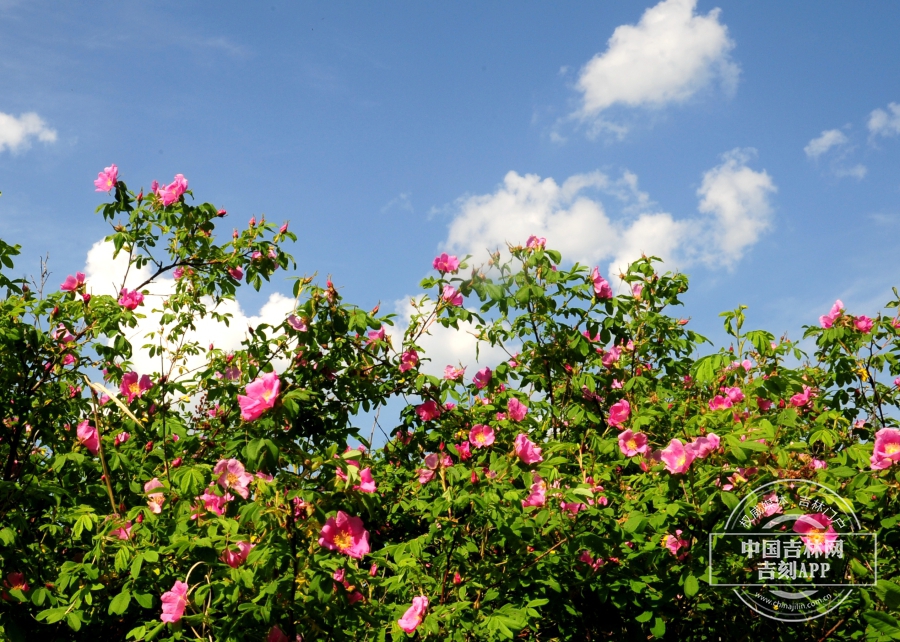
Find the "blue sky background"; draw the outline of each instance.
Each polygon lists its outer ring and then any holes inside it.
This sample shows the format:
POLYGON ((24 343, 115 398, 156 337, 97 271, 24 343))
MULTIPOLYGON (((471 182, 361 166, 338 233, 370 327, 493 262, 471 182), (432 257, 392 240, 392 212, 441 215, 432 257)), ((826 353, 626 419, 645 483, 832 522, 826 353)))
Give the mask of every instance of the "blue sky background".
MULTIPOLYGON (((900 280, 900 114, 888 106, 900 102, 900 10, 892 3, 728 2, 669 0, 654 9, 707 21, 728 44, 674 88, 677 98, 656 100, 652 80, 627 103, 611 94, 611 107, 586 115, 579 82, 590 59, 606 54, 617 26, 638 24, 653 2, 583 3, 241 3, 0 2, 0 115, 0 137, 0 238, 24 246, 16 270, 37 274, 39 256, 49 251, 53 285, 84 265, 88 249, 106 234, 92 182, 101 168, 115 162, 123 179, 134 189, 184 173, 197 197, 228 209, 225 232, 262 213, 274 221, 289 219, 300 240, 291 248, 301 273, 332 274, 347 300, 369 307, 411 295, 475 197, 496 195, 509 171, 556 181, 600 170, 613 182, 632 172, 647 200, 619 200, 608 187, 583 192, 621 229, 643 213, 667 213, 674 221, 699 221, 672 252, 672 261, 693 279, 686 312, 694 329, 721 340, 718 312, 747 303, 750 325, 799 338, 801 324, 814 322, 840 297, 852 313, 874 315, 900 280), (765 224, 731 256, 720 247, 714 258, 698 259, 715 236, 698 210, 704 174, 723 164, 723 153, 750 148, 736 165, 768 178, 771 188, 761 195, 765 224), (42 124, 33 134, 21 136, 25 113, 36 113, 42 124), (835 144, 818 154, 811 142, 830 129, 835 144), (600 122, 623 129, 590 135, 600 122), (886 116, 870 128, 875 109, 886 116)), ((611 81, 640 84, 648 68, 629 54, 611 81)), ((651 48, 667 34, 680 39, 676 52, 692 51, 691 34, 677 33, 677 19, 643 46, 651 48)), ((253 314, 271 292, 242 294, 242 305, 253 314)), ((596 254, 596 262, 607 273, 613 254, 596 254)), ((567 227, 562 245, 582 234, 567 227)))

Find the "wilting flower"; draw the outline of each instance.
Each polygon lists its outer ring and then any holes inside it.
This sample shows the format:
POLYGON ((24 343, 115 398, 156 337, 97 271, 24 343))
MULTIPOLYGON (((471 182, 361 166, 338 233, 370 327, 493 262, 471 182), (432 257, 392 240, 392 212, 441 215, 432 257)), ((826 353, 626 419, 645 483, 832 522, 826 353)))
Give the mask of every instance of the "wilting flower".
POLYGON ((189 588, 187 584, 177 580, 170 591, 163 593, 161 597, 162 607, 162 614, 160 618, 162 622, 172 623, 177 622, 181 619, 187 604, 187 593, 189 588))
POLYGON ((287 319, 288 324, 295 330, 299 332, 305 332, 308 330, 308 326, 305 320, 291 313, 287 319))
POLYGON ((801 535, 801 539, 806 546, 808 553, 815 554, 828 554, 834 547, 834 543, 838 538, 838 534, 832 526, 832 520, 826 515, 822 513, 808 514, 802 516, 794 522, 793 530, 801 535))
POLYGON ((595 267, 590 275, 593 282, 594 291, 597 298, 602 300, 611 299, 613 295, 611 287, 607 281, 601 276, 597 267, 595 267))
POLYGON ((642 454, 647 452, 648 448, 647 436, 642 433, 635 433, 628 429, 619 434, 618 438, 618 442, 621 452, 628 457, 632 457, 638 454, 642 454))
POLYGON ((243 563, 254 546, 247 542, 241 541, 237 543, 238 551, 233 551, 229 548, 227 548, 220 557, 221 560, 233 568, 236 568, 243 563))
POLYGON ((118 528, 111 531, 110 535, 115 537, 121 540, 127 540, 131 539, 131 531, 133 525, 131 521, 127 521, 124 525, 118 528))
POLYGON ((135 398, 142 397, 144 393, 152 387, 152 383, 149 376, 145 374, 139 377, 136 372, 128 372, 123 377, 120 387, 120 391, 127 398, 127 402, 131 403, 135 398))
POLYGON ((883 428, 876 433, 875 438, 874 450, 870 460, 871 468, 877 470, 885 469, 889 467, 894 463, 900 460, 900 430, 893 428, 883 428))
POLYGON ((586 508, 585 504, 578 502, 569 502, 561 501, 560 506, 561 510, 569 513, 569 515, 573 517, 576 516, 579 511, 586 508))
POLYGON ((446 365, 444 373, 444 379, 453 381, 461 379, 465 373, 465 368, 456 368, 451 365, 446 365))
POLYGON ((157 193, 162 202, 163 206, 169 206, 176 202, 188 189, 188 182, 182 174, 177 174, 174 178, 173 182, 167 186, 159 187, 157 193))
POLYGON ((432 267, 442 273, 454 273, 458 270, 460 262, 456 256, 448 255, 447 253, 443 253, 434 259, 432 267))
POLYGON ((470 445, 468 441, 455 445, 461 461, 466 461, 471 458, 472 454, 471 455, 470 445))
POLYGON ((413 597, 412 604, 398 621, 400 628, 407 633, 413 633, 417 627, 421 624, 428 606, 429 601, 427 597, 423 596, 413 597))
POLYGON ((441 415, 441 410, 437 403, 433 400, 430 399, 416 407, 415 411, 422 421, 429 421, 437 418, 441 415))
POLYGON ((864 315, 861 316, 856 317, 853 322, 855 328, 859 331, 865 334, 870 332, 875 322, 870 318, 864 315))
POLYGON ((543 249, 546 245, 546 238, 542 237, 538 237, 534 235, 528 237, 526 243, 526 247, 533 249, 543 249))
POLYGON ((630 416, 631 411, 629 402, 624 398, 610 407, 608 422, 611 426, 620 427, 630 416))
POLYGON ((274 407, 280 388, 280 380, 275 372, 267 372, 246 386, 246 396, 238 394, 238 400, 241 411, 241 416, 244 421, 252 421, 258 418, 267 410, 274 407))
POLYGON ((762 398, 757 398, 757 405, 760 412, 766 412, 772 408, 773 402, 769 400, 762 398))
POLYGON ((524 433, 520 433, 515 439, 514 444, 516 454, 524 464, 530 464, 537 463, 543 461, 541 454, 541 448, 537 447, 524 433))
POLYGON ((370 551, 369 540, 369 534, 363 526, 362 520, 358 517, 351 516, 344 512, 339 510, 336 516, 328 518, 320 533, 318 544, 330 550, 335 550, 359 560, 370 551))
POLYGON ((687 550, 679 554, 680 549, 688 549, 690 546, 690 541, 682 538, 681 539, 682 529, 677 529, 674 536, 669 534, 664 535, 663 540, 663 544, 670 552, 675 557, 680 560, 684 559, 687 555, 687 550))
MULTIPOLYGON (((198 496, 197 499, 201 501, 205 510, 212 512, 220 516, 224 514, 228 502, 234 498, 231 494, 226 492, 224 496, 216 494, 212 492, 212 487, 206 489, 203 495, 198 496)), ((199 507, 195 507, 195 512, 190 518, 197 519, 201 514, 199 507)))
POLYGON ((60 285, 60 290, 65 291, 74 292, 85 283, 85 274, 77 271, 76 276, 68 275, 64 283, 60 285))
POLYGON ((213 470, 213 475, 219 475, 217 482, 224 489, 232 489, 246 500, 249 496, 249 491, 248 486, 253 480, 253 475, 247 472, 241 462, 236 459, 222 459, 216 465, 213 470))
POLYGON ((490 426, 482 424, 475 424, 469 432, 469 443, 476 448, 481 448, 491 446, 495 440, 495 432, 490 426))
POLYGON ((30 588, 27 582, 26 582, 24 574, 20 572, 9 572, 4 582, 5 587, 11 590, 20 590, 23 592, 27 592, 30 588))
POLYGON ((709 403, 709 409, 714 411, 719 410, 731 408, 733 404, 732 400, 726 396, 716 395, 709 403))
POLYGON ((527 407, 517 399, 511 397, 508 401, 507 407, 509 418, 514 421, 522 421, 525 417, 528 411, 527 407))
POLYGON ((444 285, 442 292, 442 299, 451 305, 456 306, 461 306, 463 303, 463 297, 461 293, 450 285, 444 285))
POLYGON ((94 183, 97 192, 109 192, 116 186, 118 173, 118 169, 115 164, 111 164, 109 167, 105 167, 103 171, 98 173, 98 176, 94 183))
POLYGON ((356 490, 366 493, 372 493, 376 492, 377 488, 370 469, 368 467, 360 471, 359 475, 361 483, 352 487, 356 490))
POLYGON ((153 514, 160 514, 162 505, 165 500, 165 496, 161 493, 150 493, 155 489, 164 487, 157 477, 144 484, 144 493, 148 495, 148 506, 153 514))
POLYGON ((820 324, 822 328, 831 328, 836 320, 842 315, 844 308, 844 304, 839 300, 837 300, 832 307, 829 314, 820 316, 820 324))
POLYGON ((92 455, 96 455, 99 450, 99 434, 96 428, 90 424, 87 420, 79 423, 76 430, 76 435, 78 440, 92 455))
POLYGON ((401 354, 401 363, 399 368, 400 372, 405 372, 417 366, 419 362, 419 358, 416 350, 410 349, 401 354))
POLYGON ((275 625, 270 630, 266 639, 266 642, 290 642, 289 638, 282 630, 279 626, 275 625))
POLYGON ((660 457, 669 472, 673 474, 678 474, 686 472, 694 458, 693 452, 689 449, 677 438, 673 438, 665 449, 661 453, 660 457))
POLYGON ((135 291, 130 291, 125 288, 120 291, 120 296, 118 300, 119 305, 129 310, 134 310, 143 303, 144 297, 142 293, 135 291))
POLYGON ((475 384, 476 388, 481 389, 485 387, 489 384, 492 377, 492 372, 489 367, 485 367, 477 372, 473 379, 473 383, 475 384))
POLYGON ((723 390, 732 403, 738 403, 744 400, 744 395, 741 389, 737 387, 730 387, 723 390))
POLYGON ((120 432, 115 436, 114 441, 114 446, 118 447, 126 442, 130 439, 130 434, 127 432, 120 432))
POLYGON ((530 493, 526 499, 521 501, 523 508, 531 506, 538 507, 544 506, 546 502, 546 492, 547 486, 545 481, 535 473, 533 473, 533 482, 530 488, 530 493))
POLYGON ((425 484, 429 482, 433 479, 435 475, 435 471, 428 469, 421 469, 417 472, 419 473, 418 480, 421 484, 425 484))

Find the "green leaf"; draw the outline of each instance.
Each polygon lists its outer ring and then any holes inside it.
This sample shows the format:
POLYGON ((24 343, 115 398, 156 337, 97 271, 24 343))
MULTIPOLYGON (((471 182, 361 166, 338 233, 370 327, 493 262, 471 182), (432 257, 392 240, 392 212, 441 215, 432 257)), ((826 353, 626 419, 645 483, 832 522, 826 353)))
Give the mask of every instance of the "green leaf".
POLYGON ((649 611, 645 611, 639 615, 635 619, 636 621, 641 623, 648 622, 653 616, 653 612, 649 611))
POLYGON ((135 558, 131 566, 130 574, 133 580, 139 577, 142 565, 143 560, 143 556, 139 553, 135 558))
POLYGON ((699 583, 697 578, 692 575, 688 575, 684 583, 685 596, 691 597, 697 594, 699 590, 699 583))
POLYGON ((863 616, 874 629, 880 632, 894 637, 895 639, 900 638, 900 623, 897 619, 886 613, 877 611, 869 611, 862 614, 863 616))
POLYGON ((892 610, 897 610, 900 605, 900 586, 888 580, 879 579, 875 591, 879 598, 892 610))
POLYGON ((651 627, 650 631, 655 637, 660 638, 664 636, 666 628, 665 621, 661 618, 657 616, 653 627, 651 627))
POLYGON ((114 597, 108 608, 108 613, 112 615, 114 614, 119 615, 123 614, 127 609, 131 600, 131 594, 128 590, 124 590, 114 597))

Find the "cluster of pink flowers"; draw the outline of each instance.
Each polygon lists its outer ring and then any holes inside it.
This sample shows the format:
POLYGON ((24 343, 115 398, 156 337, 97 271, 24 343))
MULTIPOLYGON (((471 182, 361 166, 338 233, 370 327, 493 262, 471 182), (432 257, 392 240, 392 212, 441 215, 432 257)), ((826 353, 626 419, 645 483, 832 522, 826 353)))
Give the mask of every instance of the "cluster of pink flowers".
POLYGON ((265 411, 274 407, 280 390, 280 380, 275 372, 267 372, 246 386, 246 396, 238 394, 238 401, 241 411, 241 416, 244 421, 252 421, 260 417, 265 411))
POLYGON ((611 299, 613 297, 613 293, 610 284, 600 275, 598 267, 595 267, 591 273, 591 277, 595 294, 598 299, 603 300, 611 299))
POLYGON ((745 399, 745 397, 741 389, 737 387, 722 387, 723 395, 716 395, 709 403, 709 409, 713 411, 732 408, 735 403, 739 403, 745 399))
POLYGON ((599 556, 595 559, 589 550, 583 550, 579 556, 578 560, 586 564, 594 571, 596 571, 605 564, 605 560, 599 556))
POLYGON ((351 516, 339 509, 335 517, 329 517, 320 532, 319 545, 332 551, 336 550, 355 559, 360 559, 370 551, 369 534, 365 529, 362 521, 359 517, 351 516))
POLYGON ((672 439, 666 448, 661 451, 660 459, 665 465, 667 470, 673 474, 681 474, 687 471, 694 459, 702 459, 718 449, 720 442, 719 437, 712 432, 707 435, 696 439, 689 444, 685 444, 676 438, 672 439))
POLYGON ((520 433, 515 439, 514 443, 515 453, 523 463, 528 465, 541 462, 543 458, 541 454, 542 449, 536 446, 524 433, 520 433))
POLYGON ((900 430, 892 428, 883 428, 876 433, 873 453, 870 458, 870 464, 872 469, 879 470, 888 468, 896 462, 900 460, 900 430))
POLYGON ((119 305, 126 309, 133 311, 134 310, 143 303, 144 296, 141 292, 135 291, 130 291, 124 287, 120 293, 118 301, 119 305))
POLYGON ((456 256, 448 255, 447 253, 443 253, 433 260, 433 268, 443 274, 448 273, 456 273, 459 268, 460 262, 456 256))

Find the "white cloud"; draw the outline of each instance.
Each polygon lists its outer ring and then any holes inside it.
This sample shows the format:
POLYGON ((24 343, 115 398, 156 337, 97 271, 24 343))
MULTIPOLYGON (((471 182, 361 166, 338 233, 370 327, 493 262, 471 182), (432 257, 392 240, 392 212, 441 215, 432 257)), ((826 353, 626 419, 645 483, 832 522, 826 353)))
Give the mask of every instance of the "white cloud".
POLYGON ((837 129, 823 131, 819 137, 812 139, 804 149, 808 158, 817 159, 824 154, 833 148, 846 145, 849 141, 846 135, 837 129))
POLYGON ((851 167, 838 167, 833 170, 836 176, 841 177, 850 177, 855 178, 858 180, 862 180, 866 175, 868 170, 865 165, 858 164, 851 167))
POLYGON ((751 151, 734 150, 723 156, 722 163, 704 174, 701 187, 698 191, 700 215, 676 219, 669 213, 658 211, 648 195, 638 189, 637 176, 627 171, 617 181, 600 172, 572 176, 560 185, 554 179, 508 172, 498 189, 491 194, 467 196, 458 200, 442 249, 460 254, 471 254, 481 261, 489 251, 505 248, 507 242, 522 245, 531 234, 547 238, 548 246, 561 251, 567 260, 593 264, 609 261, 608 270, 613 276, 643 254, 660 256, 670 266, 684 266, 696 261, 731 267, 769 226, 771 214, 770 196, 776 189, 770 176, 764 171, 755 171, 747 166, 751 151), (621 206, 615 216, 611 216, 597 194, 613 196, 621 206))
MULTIPOLYGON (((280 325, 293 309, 294 300, 278 293, 273 293, 256 315, 248 315, 237 301, 224 301, 216 310, 221 313, 230 313, 232 317, 228 326, 217 322, 209 317, 197 321, 195 330, 188 334, 188 341, 198 341, 204 349, 211 343, 217 348, 228 351, 239 349, 249 326, 255 327, 261 323, 280 325)), ((144 335, 159 329, 158 316, 150 311, 155 308, 160 310, 163 300, 174 292, 176 282, 171 278, 159 278, 146 288, 149 292, 139 312, 146 314, 147 318, 139 320, 137 327, 131 330, 129 337, 134 349, 133 362, 136 371, 142 373, 158 372, 160 368, 159 356, 152 358, 140 347, 147 342, 144 335)), ((115 295, 122 284, 127 266, 127 255, 122 253, 113 261, 113 244, 103 241, 99 241, 90 248, 84 270, 89 291, 93 294, 115 295)), ((140 270, 130 270, 124 286, 132 289, 147 279, 151 274, 150 269, 146 266, 140 270)), ((188 370, 202 365, 206 360, 201 356, 189 357, 185 365, 188 370)), ((285 367, 287 363, 275 363, 278 369, 285 367)), ((213 303, 209 299, 208 308, 213 303)))
POLYGON ((30 147, 31 139, 36 138, 42 142, 48 143, 55 142, 57 138, 57 132, 47 126, 45 122, 36 113, 30 112, 22 114, 17 118, 13 115, 0 112, 0 153, 7 149, 13 152, 30 147))
MULTIPOLYGON (((618 26, 609 40, 606 51, 596 55, 582 68, 576 88, 583 94, 583 103, 577 115, 583 118, 594 118, 613 105, 658 107, 685 101, 717 80, 729 92, 735 89, 740 69, 730 60, 729 53, 735 43, 729 38, 727 27, 719 21, 719 8, 704 15, 695 14, 696 0, 665 0, 645 11, 637 25, 618 26)), ((599 119, 600 129, 620 127, 599 119)))
POLYGON ((900 104, 891 102, 888 106, 887 111, 879 108, 871 112, 868 122, 868 128, 871 135, 891 136, 900 134, 900 104))

